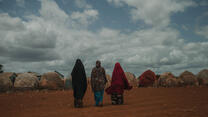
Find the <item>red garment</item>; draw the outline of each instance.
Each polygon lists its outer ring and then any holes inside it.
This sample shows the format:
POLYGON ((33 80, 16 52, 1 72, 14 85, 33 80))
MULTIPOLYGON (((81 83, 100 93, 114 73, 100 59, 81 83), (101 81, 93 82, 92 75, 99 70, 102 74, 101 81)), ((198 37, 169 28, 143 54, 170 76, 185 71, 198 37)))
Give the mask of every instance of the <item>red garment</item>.
POLYGON ((130 86, 127 79, 121 66, 120 67, 120 63, 116 63, 113 71, 112 76, 111 86, 106 89, 107 94, 117 93, 118 94, 123 94, 124 90, 125 89, 129 90, 132 89, 132 86, 130 86))
POLYGON ((139 86, 144 86, 142 87, 148 86, 152 86, 155 80, 156 80, 156 76, 155 73, 150 70, 148 70, 144 72, 139 78, 139 86))

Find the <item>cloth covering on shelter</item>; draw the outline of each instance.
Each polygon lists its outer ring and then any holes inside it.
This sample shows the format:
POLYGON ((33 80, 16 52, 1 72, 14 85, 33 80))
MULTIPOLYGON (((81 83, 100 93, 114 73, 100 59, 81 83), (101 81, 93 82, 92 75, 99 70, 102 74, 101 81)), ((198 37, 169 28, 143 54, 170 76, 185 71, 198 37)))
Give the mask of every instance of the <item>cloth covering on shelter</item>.
POLYGON ((152 86, 153 86, 155 79, 156 81, 156 76, 154 72, 150 70, 148 70, 143 73, 142 74, 139 78, 139 86, 143 87, 152 86))

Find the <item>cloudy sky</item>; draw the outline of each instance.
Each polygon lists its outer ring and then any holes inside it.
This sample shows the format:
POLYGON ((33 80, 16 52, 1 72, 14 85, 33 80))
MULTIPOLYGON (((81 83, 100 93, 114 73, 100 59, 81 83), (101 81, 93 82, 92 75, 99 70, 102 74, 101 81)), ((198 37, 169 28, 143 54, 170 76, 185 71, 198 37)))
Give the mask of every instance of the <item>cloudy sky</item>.
POLYGON ((177 75, 186 70, 196 73, 205 68, 208 68, 208 0, 0 0, 0 64, 4 65, 4 71, 23 72, 32 71, 42 73, 56 70, 67 76, 71 71, 77 58, 81 58, 84 64, 88 75, 90 74, 91 70, 94 66, 97 59, 101 60, 103 66, 108 74, 111 74, 115 63, 120 62, 125 71, 131 72, 138 76, 147 69, 150 69, 157 73, 172 72, 177 75))

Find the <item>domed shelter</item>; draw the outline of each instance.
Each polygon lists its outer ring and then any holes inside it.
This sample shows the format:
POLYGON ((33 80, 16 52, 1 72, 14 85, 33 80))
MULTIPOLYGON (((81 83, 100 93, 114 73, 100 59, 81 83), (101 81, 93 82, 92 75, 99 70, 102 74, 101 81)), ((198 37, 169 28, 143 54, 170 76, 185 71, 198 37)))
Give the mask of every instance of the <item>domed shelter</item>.
POLYGON ((72 78, 71 77, 69 78, 65 78, 63 79, 64 83, 64 89, 72 89, 72 78))
MULTIPOLYGON (((168 82, 167 82, 167 79, 169 79, 169 81, 173 82, 174 80, 171 80, 171 79, 175 79, 175 76, 171 72, 165 72, 165 73, 161 74, 158 80, 158 85, 162 87, 168 87, 168 82)), ((170 82, 169 83, 170 83, 170 82)), ((170 85, 170 84, 169 85, 170 85)))
POLYGON ((179 87, 183 86, 184 82, 183 80, 175 78, 167 78, 166 81, 166 87, 179 87))
POLYGON ((0 92, 3 92, 11 89, 13 85, 11 79, 10 81, 10 77, 11 77, 13 73, 11 72, 2 72, 4 73, 0 73, 0 92))
POLYGON ((197 86, 198 84, 197 77, 192 73, 188 71, 184 71, 184 72, 180 74, 179 79, 181 79, 183 81, 183 85, 186 86, 197 86))
POLYGON ((154 83, 156 79, 156 76, 154 72, 150 70, 145 71, 144 74, 143 72, 141 76, 139 76, 139 87, 146 87, 153 86, 154 83))
POLYGON ((40 84, 40 88, 45 89, 64 89, 64 82, 59 74, 55 72, 47 72, 49 73, 44 73, 41 77, 40 84))
POLYGON ((106 76, 107 82, 106 87, 109 87, 111 84, 111 76, 108 74, 106 74, 106 76))
POLYGON ((33 72, 28 72, 28 73, 32 74, 38 78, 39 81, 41 79, 41 75, 39 73, 33 72))
POLYGON ((137 87, 138 82, 134 74, 129 72, 125 72, 126 77, 131 86, 137 87))
POLYGON ((197 80, 198 78, 199 85, 204 85, 208 86, 208 69, 205 69, 201 71, 197 74, 197 80))
POLYGON ((15 80, 14 85, 15 89, 37 89, 39 85, 38 79, 34 74, 28 73, 22 73, 18 75, 15 80))

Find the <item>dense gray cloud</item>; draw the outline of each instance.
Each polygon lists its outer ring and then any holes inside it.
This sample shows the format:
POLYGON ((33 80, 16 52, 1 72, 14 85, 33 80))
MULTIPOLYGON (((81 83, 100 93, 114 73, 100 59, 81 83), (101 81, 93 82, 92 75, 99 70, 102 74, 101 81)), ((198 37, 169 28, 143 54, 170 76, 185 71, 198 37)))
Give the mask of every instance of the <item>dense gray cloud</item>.
MULTIPOLYGON (((151 69, 159 73, 170 71, 178 75, 180 73, 186 69, 190 70, 195 73, 208 66, 208 58, 206 50, 208 49, 208 42, 186 43, 183 38, 180 37, 180 32, 172 28, 168 27, 158 28, 157 26, 145 29, 141 29, 133 31, 127 34, 117 30, 104 27, 96 31, 90 31, 85 28, 98 19, 99 19, 99 12, 91 7, 82 7, 81 3, 77 3, 85 10, 81 11, 77 11, 70 14, 65 13, 54 1, 48 0, 41 0, 41 7, 39 10, 40 16, 31 15, 24 17, 28 19, 25 21, 17 17, 12 17, 7 14, 0 14, 0 37, 1 41, 0 46, 0 63, 3 63, 6 71, 14 71, 18 72, 33 71, 41 73, 49 71, 57 70, 66 75, 70 73, 76 59, 81 58, 89 76, 91 68, 94 66, 97 59, 101 60, 102 64, 106 69, 107 73, 111 74, 114 66, 115 62, 120 62, 126 72, 127 71, 132 72, 138 75, 147 69, 151 69)), ((185 1, 181 2, 169 1, 170 2, 174 2, 174 8, 169 9, 165 7, 162 11, 167 11, 164 16, 148 21, 154 16, 154 9, 149 11, 148 12, 148 16, 141 18, 140 15, 134 14, 149 24, 159 23, 165 26, 170 22, 170 14, 173 12, 182 12, 187 7, 195 3, 185 1), (160 22, 160 19, 165 20, 160 22)), ((167 2, 163 2, 164 6, 170 4, 167 2)), ((147 8, 144 6, 144 10, 148 8, 148 4, 146 4, 147 8)), ((130 5, 130 0, 125 3, 130 5)), ((122 3, 121 0, 117 0, 118 3, 122 3)), ((114 1, 115 3, 115 0, 109 0, 109 2, 114 1)))
POLYGON ((0 14, 1 16, 0 25, 2 26, 0 27, 1 33, 1 42, 0 46, 1 50, 1 55, 11 61, 19 61, 23 62, 30 61, 30 62, 35 61, 41 61, 54 60, 59 58, 59 55, 54 51, 56 44, 56 35, 52 32, 50 32, 41 27, 38 29, 33 28, 28 25, 29 22, 22 21, 20 18, 14 18, 10 16, 7 14, 0 14))

